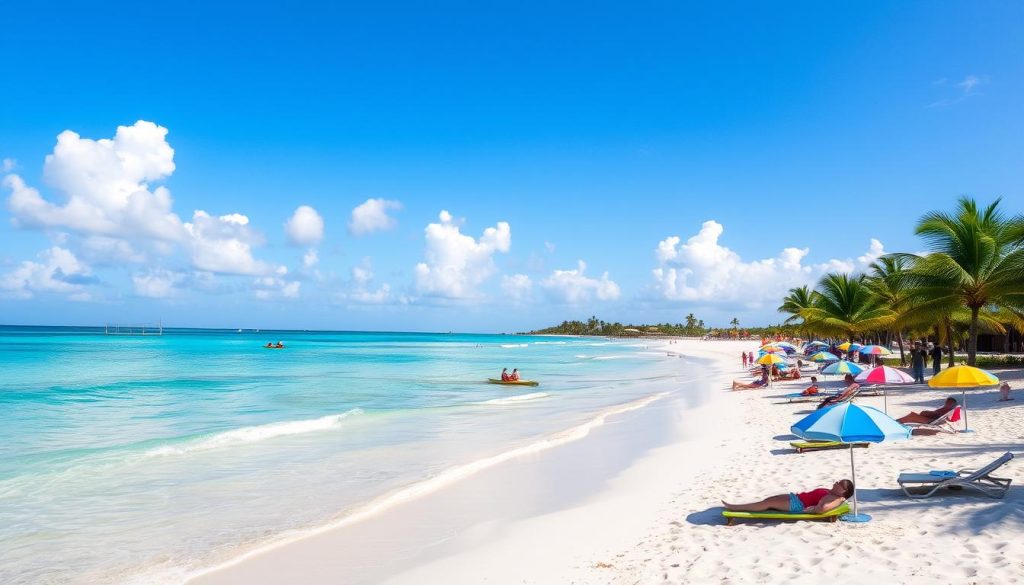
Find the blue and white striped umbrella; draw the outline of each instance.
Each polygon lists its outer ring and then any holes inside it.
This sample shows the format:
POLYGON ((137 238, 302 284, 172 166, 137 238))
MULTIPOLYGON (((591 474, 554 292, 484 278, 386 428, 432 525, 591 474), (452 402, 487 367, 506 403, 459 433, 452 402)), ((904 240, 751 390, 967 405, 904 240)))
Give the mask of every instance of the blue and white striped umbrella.
MULTIPOLYGON (((838 405, 817 410, 792 426, 790 431, 799 437, 810 440, 839 441, 845 443, 850 443, 851 477, 856 488, 853 442, 870 442, 877 443, 889 440, 904 440, 910 438, 911 430, 878 409, 846 402, 838 405)), ((856 522, 867 522, 871 516, 858 514, 856 494, 854 494, 854 514, 843 515, 842 520, 856 522)))
POLYGON ((820 409, 802 419, 791 427, 791 432, 803 438, 810 440, 840 441, 845 443, 864 442, 881 442, 887 440, 909 439, 911 430, 876 408, 858 405, 852 402, 846 402, 836 406, 820 409))
POLYGON ((863 368, 857 364, 846 360, 841 360, 825 367, 822 371, 823 374, 838 374, 840 375, 851 374, 855 376, 859 374, 863 371, 863 368))

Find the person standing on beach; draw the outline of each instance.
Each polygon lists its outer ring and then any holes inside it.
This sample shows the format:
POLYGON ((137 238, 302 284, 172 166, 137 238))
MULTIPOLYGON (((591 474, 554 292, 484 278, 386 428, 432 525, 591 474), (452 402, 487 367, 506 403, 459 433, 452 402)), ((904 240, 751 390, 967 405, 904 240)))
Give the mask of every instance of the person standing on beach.
POLYGON ((941 368, 942 350, 939 344, 936 342, 930 352, 930 354, 932 359, 933 375, 940 374, 941 368))
POLYGON ((742 360, 743 368, 746 369, 748 364, 748 358, 746 353, 745 352, 741 352, 741 356, 742 360))
POLYGON ((754 359, 754 355, 752 351, 750 352, 748 352, 748 363, 753 364, 755 360, 754 359))
POLYGON ((911 351, 911 358, 912 372, 915 383, 925 383, 924 376, 924 370, 926 358, 926 352, 922 347, 920 342, 915 342, 914 347, 911 351))

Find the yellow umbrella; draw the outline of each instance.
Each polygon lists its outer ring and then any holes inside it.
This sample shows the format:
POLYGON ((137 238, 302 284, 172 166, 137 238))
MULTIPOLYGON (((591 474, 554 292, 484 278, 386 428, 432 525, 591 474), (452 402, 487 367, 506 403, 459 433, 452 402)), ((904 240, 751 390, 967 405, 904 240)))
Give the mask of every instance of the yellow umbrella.
POLYGON ((786 361, 774 353, 767 353, 755 362, 762 365, 770 365, 784 363, 786 361))
POLYGON ((999 379, 994 375, 984 370, 970 366, 956 366, 944 370, 930 379, 928 383, 930 387, 941 388, 970 388, 988 386, 999 384, 999 379))
MULTIPOLYGON (((774 353, 768 353, 756 360, 756 363, 769 366, 775 364, 785 363, 785 360, 780 357, 774 353)), ((772 387, 772 378, 769 372, 768 381, 769 379, 769 386, 772 387)))
POLYGON ((935 388, 962 388, 962 396, 965 432, 971 432, 967 426, 967 419, 966 388, 974 388, 995 385, 999 383, 999 379, 989 372, 972 366, 956 366, 945 370, 929 379, 928 386, 935 388))
POLYGON ((837 346, 838 349, 842 351, 848 351, 850 346, 851 346, 851 342, 844 342, 844 343, 837 346))

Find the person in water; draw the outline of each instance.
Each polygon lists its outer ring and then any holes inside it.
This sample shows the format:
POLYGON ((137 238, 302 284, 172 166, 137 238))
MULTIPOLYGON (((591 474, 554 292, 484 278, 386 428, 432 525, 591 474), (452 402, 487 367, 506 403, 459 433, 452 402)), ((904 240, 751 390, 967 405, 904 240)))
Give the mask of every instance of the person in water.
POLYGON ((276 345, 273 347, 278 348, 283 348, 285 347, 282 341, 278 341, 276 345))
POLYGON ((265 347, 268 348, 273 348, 274 346, 272 342, 268 342, 265 347))
POLYGON ((520 380, 520 376, 517 368, 514 368, 512 372, 509 377, 510 382, 511 381, 518 381, 520 380))
POLYGON ((510 377, 507 371, 507 368, 503 368, 500 379, 503 381, 509 381, 510 377))
POLYGON ((820 487, 807 492, 782 494, 769 497, 760 501, 744 504, 732 504, 722 501, 723 506, 729 511, 752 512, 762 512, 774 510, 791 513, 821 514, 837 508, 854 494, 854 483, 848 479, 843 479, 835 482, 831 488, 820 487))

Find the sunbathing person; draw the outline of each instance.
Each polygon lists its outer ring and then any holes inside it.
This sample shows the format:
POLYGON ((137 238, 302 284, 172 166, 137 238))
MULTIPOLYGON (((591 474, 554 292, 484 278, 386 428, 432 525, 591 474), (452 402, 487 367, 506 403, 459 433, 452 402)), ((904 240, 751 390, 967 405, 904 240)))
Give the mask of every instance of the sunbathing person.
POLYGON ((849 400, 856 390, 860 389, 860 385, 855 382, 854 377, 850 374, 846 374, 843 379, 848 385, 841 393, 835 396, 831 396, 824 399, 816 408, 819 409, 834 405, 849 400))
POLYGON ((768 384, 768 378, 767 371, 763 371, 761 377, 753 382, 749 383, 745 383, 735 380, 732 383, 732 390, 743 389, 751 389, 762 388, 768 384))
POLYGON ((781 377, 782 380, 797 380, 801 378, 801 374, 798 367, 791 367, 788 371, 783 373, 781 377))
POLYGON ((958 404, 957 400, 952 397, 948 397, 942 407, 936 410, 925 410, 918 412, 912 412, 896 420, 901 423, 912 423, 927 424, 931 423, 936 419, 945 415, 954 409, 958 404))
POLYGON ((811 376, 811 385, 803 391, 801 393, 802 396, 810 396, 817 395, 819 391, 817 380, 816 376, 811 376))
POLYGON ((854 494, 854 483, 846 478, 834 483, 831 489, 819 488, 807 492, 782 494, 766 498, 760 501, 744 504, 732 504, 722 501, 723 506, 729 511, 754 512, 762 512, 773 510, 792 513, 821 514, 836 508, 854 494))

